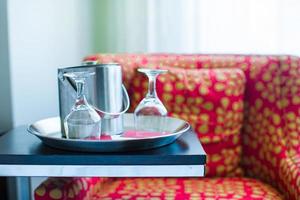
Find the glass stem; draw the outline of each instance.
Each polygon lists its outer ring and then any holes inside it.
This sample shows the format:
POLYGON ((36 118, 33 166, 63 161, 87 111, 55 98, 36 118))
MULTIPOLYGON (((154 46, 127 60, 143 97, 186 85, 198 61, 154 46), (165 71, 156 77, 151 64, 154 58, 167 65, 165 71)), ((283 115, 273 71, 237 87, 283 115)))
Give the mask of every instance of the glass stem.
POLYGON ((148 89, 147 98, 155 98, 157 97, 156 88, 156 75, 148 75, 149 84, 148 89))
POLYGON ((84 81, 82 80, 77 80, 76 83, 77 92, 77 96, 76 103, 82 103, 82 101, 85 101, 84 90, 84 81))

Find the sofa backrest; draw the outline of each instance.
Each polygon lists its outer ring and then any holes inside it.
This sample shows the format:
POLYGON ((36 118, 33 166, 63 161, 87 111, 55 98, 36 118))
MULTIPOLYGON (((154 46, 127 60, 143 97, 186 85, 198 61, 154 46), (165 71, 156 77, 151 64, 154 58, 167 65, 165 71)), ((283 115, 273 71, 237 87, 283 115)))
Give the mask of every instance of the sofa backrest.
POLYGON ((243 147, 243 165, 248 175, 259 177, 265 180, 278 176, 273 169, 280 167, 280 161, 278 157, 284 158, 288 155, 294 155, 300 151, 300 137, 298 133, 300 128, 300 122, 299 118, 300 114, 300 79, 300 61, 298 57, 288 56, 267 56, 245 55, 202 55, 156 54, 98 54, 84 58, 87 60, 97 60, 102 63, 109 62, 119 62, 123 67, 123 74, 127 86, 129 86, 134 75, 137 67, 145 66, 149 67, 162 66, 171 66, 188 69, 225 68, 237 68, 242 69, 246 77, 244 120, 242 139, 243 147))

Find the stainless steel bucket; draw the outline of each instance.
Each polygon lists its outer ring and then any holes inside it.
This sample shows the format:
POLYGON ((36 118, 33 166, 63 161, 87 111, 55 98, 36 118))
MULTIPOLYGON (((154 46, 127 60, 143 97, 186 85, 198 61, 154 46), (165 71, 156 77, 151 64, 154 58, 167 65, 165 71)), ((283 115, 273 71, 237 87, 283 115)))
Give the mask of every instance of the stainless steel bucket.
MULTIPOLYGON (((110 63, 108 64, 96 64, 62 68, 58 69, 58 78, 59 100, 59 106, 61 122, 63 126, 63 120, 71 111, 72 105, 73 107, 76 97, 76 87, 74 82, 70 79, 63 76, 64 73, 71 72, 85 71, 94 72, 96 76, 87 77, 85 88, 85 95, 88 101, 102 117, 101 128, 102 126, 102 133, 110 135, 121 134, 123 131, 123 114, 129 109, 129 98, 126 90, 122 83, 122 73, 120 64, 110 63)), ((63 136, 65 136, 64 130, 62 129, 63 136)))

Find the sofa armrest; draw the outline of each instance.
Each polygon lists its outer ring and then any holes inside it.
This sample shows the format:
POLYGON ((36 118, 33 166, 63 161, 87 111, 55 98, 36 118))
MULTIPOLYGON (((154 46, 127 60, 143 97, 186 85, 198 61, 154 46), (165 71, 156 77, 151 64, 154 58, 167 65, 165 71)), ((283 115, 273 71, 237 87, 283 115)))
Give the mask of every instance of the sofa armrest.
POLYGON ((280 162, 279 176, 282 180, 285 191, 288 191, 289 199, 300 199, 300 58, 292 56, 281 57, 281 98, 282 112, 281 116, 282 120, 282 130, 283 135, 282 139, 284 142, 284 147, 286 151, 285 157, 280 162))
POLYGON ((99 189, 100 185, 100 183, 106 178, 102 178, 95 177, 91 178, 49 178, 41 184, 35 189, 34 194, 35 200, 50 200, 54 199, 59 200, 73 200, 86 198, 88 199, 90 193, 94 190, 95 190, 99 189))
POLYGON ((280 161, 279 176, 282 180, 283 184, 281 189, 285 189, 289 194, 289 199, 294 199, 298 200, 300 197, 300 152, 299 155, 294 156, 290 158, 285 158, 280 161))
POLYGON ((299 199, 300 195, 300 182, 299 165, 300 149, 300 96, 300 58, 289 56, 283 56, 281 57, 272 57, 266 61, 264 66, 253 65, 250 69, 248 84, 252 84, 248 88, 248 93, 252 95, 247 98, 247 106, 245 116, 245 122, 243 134, 243 164, 247 175, 258 178, 280 189, 287 199, 299 199))

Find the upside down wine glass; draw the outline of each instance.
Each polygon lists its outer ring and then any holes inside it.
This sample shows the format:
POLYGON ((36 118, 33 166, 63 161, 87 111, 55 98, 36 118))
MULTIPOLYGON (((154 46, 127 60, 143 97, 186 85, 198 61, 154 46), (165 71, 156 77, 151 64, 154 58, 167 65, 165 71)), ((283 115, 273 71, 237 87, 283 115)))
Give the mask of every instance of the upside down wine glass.
POLYGON ((84 94, 85 80, 90 76, 96 74, 91 72, 71 72, 69 73, 65 73, 64 76, 70 78, 75 81, 77 91, 75 104, 72 108, 71 112, 65 117, 64 122, 64 127, 67 139, 100 139, 101 133, 101 118, 97 112, 88 103, 84 94))
POLYGON ((134 116, 135 126, 136 131, 145 131, 158 132, 162 132, 162 128, 164 121, 165 118, 167 114, 167 110, 166 109, 158 97, 156 91, 156 79, 159 74, 166 73, 167 71, 168 70, 158 69, 151 69, 139 68, 138 71, 145 74, 148 78, 149 82, 148 89, 148 93, 147 93, 145 98, 141 101, 137 107, 134 112, 134 116))

